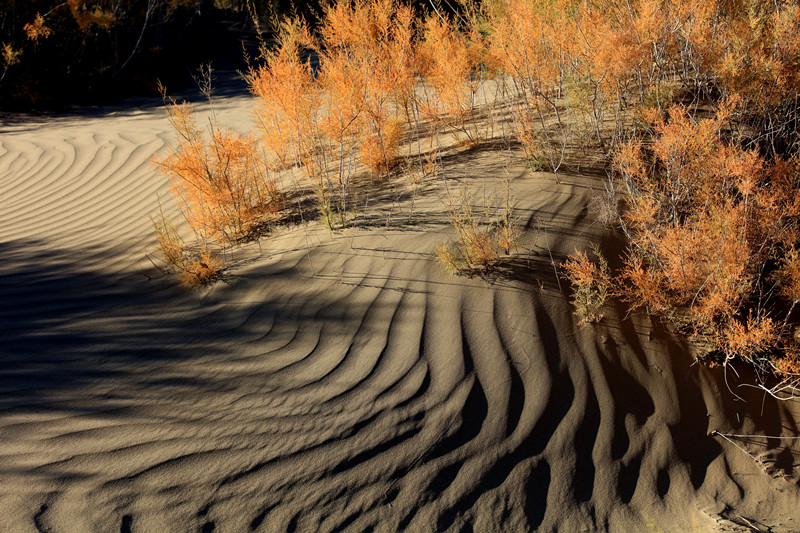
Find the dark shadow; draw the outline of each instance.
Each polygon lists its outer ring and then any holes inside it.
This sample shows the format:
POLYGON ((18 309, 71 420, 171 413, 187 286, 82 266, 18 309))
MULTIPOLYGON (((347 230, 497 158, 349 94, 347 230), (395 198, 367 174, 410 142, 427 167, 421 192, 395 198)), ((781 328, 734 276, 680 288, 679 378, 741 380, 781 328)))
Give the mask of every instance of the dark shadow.
POLYGON ((507 366, 511 376, 509 396, 509 405, 506 426, 506 437, 511 436, 516 429, 521 419, 523 412, 526 395, 524 383, 520 374, 513 362, 507 366))
POLYGON ((133 518, 131 514, 125 514, 122 518, 120 529, 120 533, 131 533, 132 529, 133 518))
POLYGON ((422 427, 414 427, 406 431, 391 439, 381 443, 369 449, 343 461, 336 465, 329 471, 329 475, 336 475, 350 470, 366 462, 375 458, 407 441, 415 436, 421 431, 422 427))
MULTIPOLYGON (((554 325, 547 311, 542 306, 537 306, 535 316, 543 346, 549 371, 553 382, 545 410, 533 429, 526 437, 519 446, 509 453, 501 457, 484 473, 479 483, 460 497, 456 504, 443 511, 437 520, 437 530, 444 531, 461 515, 471 509, 482 495, 501 486, 522 462, 538 455, 544 450, 558 426, 573 404, 575 393, 574 385, 569 375, 561 366, 560 348, 554 325)), ((528 520, 532 524, 540 524, 543 519, 550 471, 549 466, 542 458, 532 471, 528 488, 530 496, 526 507, 529 512, 528 520)))
MULTIPOLYGON (((430 451, 428 461, 443 457, 459 448, 473 439, 479 434, 488 412, 488 406, 484 392, 479 380, 474 377, 472 386, 463 407, 464 415, 460 426, 453 434, 438 443, 434 449, 430 451)), ((429 491, 439 495, 446 487, 441 483, 442 479, 455 479, 445 474, 439 481, 439 485, 429 487, 429 491)))
POLYGON ((787 447, 779 451, 774 456, 774 475, 780 475, 787 479, 796 476, 795 469, 800 467, 800 453, 787 447))
POLYGON ((272 509, 272 507, 268 507, 262 511, 257 514, 252 520, 249 525, 250 531, 256 531, 262 524, 272 509))
POLYGON ((591 500, 594 490, 596 468, 592 456, 601 422, 602 415, 592 381, 588 380, 583 418, 576 431, 575 438, 575 478, 573 483, 576 500, 580 502, 587 502, 591 500))
POLYGON ((49 508, 46 504, 42 504, 38 512, 34 514, 33 519, 34 525, 39 533, 43 533, 49 531, 49 528, 45 527, 45 526, 42 522, 42 518, 49 508))
POLYGON ((298 515, 294 515, 287 526, 287 531, 288 533, 292 533, 296 532, 298 528, 298 524, 300 516, 298 515))
MULTIPOLYGON (((678 382, 678 397, 680 413, 680 423, 669 426, 677 454, 683 462, 687 464, 690 480, 694 489, 699 489, 704 483, 709 466, 723 452, 722 448, 709 434, 709 410, 702 392, 703 385, 699 367, 689 368, 685 350, 684 357, 670 357, 669 362, 672 366, 672 374, 678 382)), ((680 348, 670 341, 668 353, 680 353, 680 348)))
POLYGON ((525 506, 526 515, 531 529, 536 530, 541 524, 544 518, 547 505, 547 499, 551 478, 551 470, 549 464, 543 458, 532 468, 527 486, 525 506))
MULTIPOLYGON (((83 389, 91 390, 106 382, 157 389, 165 386, 207 388, 210 392, 226 385, 211 378, 164 377, 159 372, 149 373, 142 370, 171 361, 191 360, 227 354, 224 340, 245 338, 253 334, 250 330, 274 322, 279 315, 288 327, 307 321, 335 324, 350 319, 335 306, 320 309, 297 302, 263 300, 237 303, 226 313, 211 312, 227 302, 205 294, 205 289, 190 290, 179 286, 175 277, 163 275, 153 268, 139 273, 117 273, 102 271, 94 265, 113 263, 111 252, 88 250, 52 250, 44 242, 0 242, 0 298, 4 304, 0 312, 0 336, 3 340, 0 358, 0 409, 72 409, 49 401, 59 397, 79 395, 83 389), (238 317, 251 317, 245 324, 238 317)), ((298 277, 298 283, 308 283, 296 269, 285 271, 277 265, 260 271, 258 275, 266 284, 271 276, 298 277)), ((98 398, 97 409, 102 409, 103 398, 98 398)))
MULTIPOLYGON (((162 98, 154 95, 127 98, 114 103, 92 106, 77 106, 57 112, 23 113, 10 113, 0 114, 0 133, 3 133, 6 127, 13 128, 13 132, 31 131, 46 125, 57 125, 62 122, 76 122, 84 119, 111 118, 139 115, 143 113, 160 114, 164 112, 164 102, 162 98)), ((212 98, 215 107, 224 107, 228 100, 238 98, 252 98, 247 83, 236 70, 221 70, 213 72, 214 82, 212 98)), ((208 99, 193 85, 177 91, 171 91, 167 94, 178 102, 184 101, 194 104, 205 104, 208 99)), ((194 72, 187 70, 186 74, 189 78, 194 72)))
POLYGON ((657 493, 660 498, 665 498, 669 490, 671 483, 669 472, 666 468, 661 468, 658 472, 656 483, 656 487, 657 493))
POLYGON ((618 487, 620 498, 625 504, 629 504, 632 499, 639 481, 640 472, 642 457, 639 455, 634 455, 627 464, 624 461, 620 466, 618 481, 618 487))
MULTIPOLYGON (((618 302, 612 302, 608 307, 609 321, 604 320, 600 328, 610 333, 603 344, 596 344, 596 350, 616 406, 614 420, 614 433, 611 444, 611 458, 620 461, 618 487, 622 500, 632 498, 637 485, 642 456, 641 451, 629 457, 632 437, 628 431, 639 431, 656 411, 653 395, 635 377, 637 371, 643 374, 658 372, 666 378, 675 380, 676 402, 680 411, 680 422, 669 426, 675 448, 680 459, 687 467, 692 487, 696 490, 703 486, 709 466, 724 450, 709 434, 709 413, 714 409, 707 405, 703 395, 705 369, 700 366, 691 366, 690 348, 678 337, 668 332, 658 320, 642 320, 642 311, 636 311, 637 318, 628 318, 628 307, 618 302), (660 344, 659 352, 669 355, 656 364, 649 363, 644 343, 646 339, 660 344), (621 370, 620 363, 624 357, 629 369, 621 370), (630 429, 626 423, 626 419, 630 419, 630 429)), ((666 494, 670 485, 669 472, 659 472, 656 485, 659 494, 666 494)))
MULTIPOLYGON (((616 341, 610 337, 605 344, 606 350, 600 345, 595 346, 599 355, 607 350, 608 356, 599 358, 605 377, 608 381, 609 388, 614 399, 615 410, 614 433, 611 445, 611 458, 615 460, 622 459, 628 451, 630 440, 625 422, 627 415, 632 414, 637 429, 643 427, 647 420, 655 411, 655 405, 651 395, 630 373, 619 370, 618 366, 621 358, 616 341)), ((639 345, 637 336, 631 330, 626 337, 632 340, 627 347, 632 351, 644 357, 643 348, 639 345)), ((623 325, 626 330, 630 328, 630 323, 623 325)))

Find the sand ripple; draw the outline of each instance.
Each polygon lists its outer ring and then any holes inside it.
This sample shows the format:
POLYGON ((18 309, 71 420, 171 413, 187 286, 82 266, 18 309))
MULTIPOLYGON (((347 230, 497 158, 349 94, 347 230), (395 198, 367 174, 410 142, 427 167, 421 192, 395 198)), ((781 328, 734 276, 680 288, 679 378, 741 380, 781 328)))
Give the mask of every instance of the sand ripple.
MULTIPOLYGON (((589 239, 606 238, 585 216, 586 187, 557 186, 548 177, 519 171, 519 209, 530 217, 525 250, 491 281, 448 276, 428 255, 446 234, 439 203, 418 198, 416 224, 402 229, 381 227, 334 235, 310 225, 311 253, 306 252, 305 228, 290 228, 242 254, 226 282, 206 292, 187 292, 153 271, 145 257, 154 243, 148 218, 161 200, 169 207, 165 184, 147 160, 169 140, 167 123, 157 110, 124 115, 79 117, 0 131, 0 299, 0 340, 0 531, 355 531, 704 531, 738 526, 784 531, 800 531, 797 449, 786 439, 735 441, 764 462, 759 465, 722 438, 708 437, 709 432, 797 434, 797 408, 740 389, 749 402, 732 402, 721 373, 692 365, 685 346, 643 316, 622 320, 624 309, 612 310, 603 327, 579 327, 548 263, 589 239), (534 239, 543 223, 550 233, 534 239)), ((247 98, 226 102, 234 118, 247 115, 247 98)), ((479 174, 492 159, 457 162, 479 174)))

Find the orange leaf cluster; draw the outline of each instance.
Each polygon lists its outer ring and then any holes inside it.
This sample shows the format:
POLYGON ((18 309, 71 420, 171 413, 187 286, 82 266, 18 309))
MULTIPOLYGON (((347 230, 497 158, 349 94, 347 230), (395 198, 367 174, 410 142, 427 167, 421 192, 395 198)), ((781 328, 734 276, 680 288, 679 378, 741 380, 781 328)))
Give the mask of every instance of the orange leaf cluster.
POLYGON ((173 103, 167 107, 170 121, 179 137, 178 144, 170 149, 166 156, 154 160, 159 170, 170 178, 171 186, 191 227, 205 235, 220 239, 236 239, 246 235, 263 222, 265 216, 276 213, 280 208, 280 197, 274 181, 268 178, 265 165, 254 137, 237 133, 213 126, 207 140, 205 133, 197 127, 191 105, 173 103))
POLYGON ((161 257, 169 270, 176 274, 183 285, 191 287, 206 285, 218 278, 221 272, 226 266, 222 260, 212 254, 205 242, 196 250, 190 250, 181 238, 173 224, 167 220, 162 211, 158 218, 151 217, 155 231, 161 257))
MULTIPOLYGON (((723 105, 717 115, 700 121, 681 107, 670 108, 669 118, 656 112, 650 115, 656 136, 647 150, 639 139, 621 144, 616 153, 615 164, 628 192, 628 209, 621 222, 631 241, 631 252, 621 273, 622 292, 632 304, 646 306, 651 312, 671 316, 679 307, 688 310, 680 325, 711 338, 714 344, 730 356, 752 360, 758 355, 791 343, 785 327, 777 327, 774 304, 765 295, 780 294, 793 304, 800 295, 800 261, 797 254, 800 187, 797 158, 768 161, 756 152, 725 141, 723 132, 729 121, 729 108, 723 105), (776 277, 768 274, 775 263, 780 264, 776 277)), ((781 318, 789 321, 791 309, 781 318)))
POLYGON ((510 189, 506 194, 504 209, 498 210, 496 221, 489 223, 482 221, 473 204, 473 197, 467 191, 463 191, 457 200, 451 200, 450 211, 450 220, 456 231, 456 237, 453 242, 441 245, 436 251, 437 259, 450 270, 455 272, 464 269, 487 269, 497 262, 502 252, 507 254, 516 248, 520 234, 514 224, 514 218, 510 189))
POLYGON ((46 25, 44 18, 40 13, 37 13, 33 22, 25 24, 23 28, 28 39, 37 43, 40 39, 46 39, 52 32, 51 28, 46 25))
POLYGON ((117 22, 113 10, 105 9, 96 2, 91 2, 87 0, 66 0, 73 18, 78 25, 81 31, 85 31, 92 26, 96 26, 100 28, 107 29, 117 22))
POLYGON ((757 321, 749 316, 745 322, 733 321, 729 323, 723 333, 725 349, 729 357, 737 357, 751 362, 762 353, 767 351, 774 346, 778 338, 779 327, 769 316, 757 321))
POLYGON ((310 62, 302 57, 303 44, 311 42, 311 36, 304 24, 295 19, 284 22, 281 26, 277 46, 267 54, 266 64, 250 72, 248 79, 252 93, 256 96, 255 114, 263 144, 272 161, 273 167, 282 168, 306 165, 314 146, 315 112, 319 106, 320 95, 314 83, 314 76, 310 62))
POLYGON ((452 125, 462 125, 467 116, 472 110, 472 97, 477 88, 472 76, 475 66, 475 58, 468 35, 458 31, 451 20, 431 15, 425 20, 419 50, 421 70, 427 82, 422 88, 418 104, 426 118, 452 125))
POLYGON ((343 224, 346 218, 350 180, 359 161, 372 171, 384 173, 394 166, 404 125, 410 118, 410 107, 416 75, 416 55, 413 26, 414 12, 411 8, 397 5, 391 0, 361 2, 339 2, 327 7, 317 36, 313 35, 302 21, 295 19, 284 22, 280 29, 276 46, 271 50, 265 50, 266 64, 249 72, 250 89, 256 97, 256 118, 262 141, 267 151, 270 168, 286 171, 296 167, 312 179, 326 220, 331 220, 331 210, 336 210, 343 224))
POLYGON ((355 149, 368 167, 381 171, 388 169, 395 158, 415 80, 415 54, 412 25, 414 14, 412 8, 396 6, 391 0, 372 2, 338 2, 326 10, 318 39, 314 38, 303 23, 295 19, 282 24, 277 47, 267 53, 267 64, 250 72, 251 90, 257 98, 256 112, 265 145, 281 165, 302 167, 322 183, 331 171, 341 183, 349 174, 349 159, 355 149), (313 53, 320 66, 312 68, 309 53, 313 53))
POLYGON ((587 253, 577 250, 561 265, 564 270, 564 277, 570 281, 574 289, 572 301, 578 315, 582 317, 581 322, 599 321, 603 316, 602 309, 607 299, 611 295, 612 281, 607 262, 596 247, 594 253, 598 262, 590 260, 587 253))
POLYGON ((358 147, 361 161, 373 170, 386 171, 394 162, 415 81, 416 62, 412 25, 415 13, 410 7, 396 5, 392 0, 361 1, 355 3, 339 2, 326 10, 321 31, 321 41, 316 49, 320 59, 320 76, 318 81, 325 96, 321 124, 322 129, 335 144, 341 145, 343 135, 348 135, 358 147))

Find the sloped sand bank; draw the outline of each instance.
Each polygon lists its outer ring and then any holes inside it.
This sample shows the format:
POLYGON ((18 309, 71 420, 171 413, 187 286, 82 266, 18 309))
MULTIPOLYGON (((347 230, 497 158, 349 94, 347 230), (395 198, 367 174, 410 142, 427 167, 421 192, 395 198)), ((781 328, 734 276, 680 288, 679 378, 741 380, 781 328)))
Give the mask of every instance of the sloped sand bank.
MULTIPOLYGON (((187 291, 154 270, 145 255, 155 247, 148 215, 170 202, 165 181, 147 161, 171 139, 166 119, 156 107, 6 126, 0 132, 0 333, 0 532, 300 531, 800 531, 800 445, 797 440, 710 436, 710 432, 798 436, 799 408, 738 386, 736 375, 695 365, 687 347, 646 317, 611 308, 601 326, 579 326, 549 262, 608 235, 586 213, 592 179, 565 175, 563 185, 493 151, 454 149, 445 155, 450 182, 492 188, 510 174, 525 234, 522 248, 485 278, 450 276, 432 258, 433 247, 451 236, 441 181, 422 184, 411 213, 409 197, 374 198, 362 214, 369 223, 332 235, 316 222, 277 230, 273 236, 236 251, 226 279, 209 290, 187 291)), ((218 111, 226 123, 248 128, 251 100, 240 97, 221 100, 218 111)))

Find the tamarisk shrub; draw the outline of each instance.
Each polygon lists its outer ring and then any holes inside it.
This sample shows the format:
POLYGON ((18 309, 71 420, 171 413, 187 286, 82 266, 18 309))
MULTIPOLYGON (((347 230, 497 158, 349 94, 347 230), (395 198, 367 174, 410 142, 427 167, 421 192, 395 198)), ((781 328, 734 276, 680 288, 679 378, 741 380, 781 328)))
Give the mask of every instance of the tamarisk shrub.
POLYGON ((182 284, 188 287, 194 287, 206 285, 217 279, 226 266, 224 262, 211 252, 206 242, 194 249, 190 249, 180 236, 173 223, 167 219, 162 211, 160 218, 151 217, 158 244, 158 251, 168 270, 177 275, 182 284))
POLYGON ((603 317, 602 309, 608 299, 612 294, 612 279, 607 261, 596 245, 591 248, 597 261, 590 260, 587 253, 576 250, 562 265, 564 272, 564 277, 572 283, 574 289, 572 298, 572 302, 575 309, 575 313, 581 317, 580 323, 589 322, 599 322, 603 317))
POLYGON ((723 104, 711 118, 697 118, 682 106, 672 106, 667 114, 653 111, 649 114, 655 136, 648 147, 638 138, 622 144, 616 152, 615 165, 626 192, 627 208, 620 221, 630 241, 626 261, 618 276, 620 294, 634 306, 645 306, 650 312, 667 317, 676 326, 700 338, 728 359, 744 359, 765 372, 784 372, 793 365, 783 360, 797 356, 797 342, 789 328, 798 321, 792 315, 798 300, 798 246, 800 242, 800 160, 797 156, 767 160, 754 149, 748 149, 724 139, 734 105, 723 104))
POLYGON ((243 135, 220 127, 212 122, 209 134, 197 126, 191 104, 171 102, 166 106, 169 120, 178 138, 177 144, 169 148, 166 155, 153 160, 158 170, 169 178, 171 189, 177 199, 182 212, 192 229, 208 238, 216 239, 221 243, 246 237, 260 226, 268 216, 273 215, 281 208, 281 198, 274 180, 269 177, 256 139, 250 135, 243 135))

